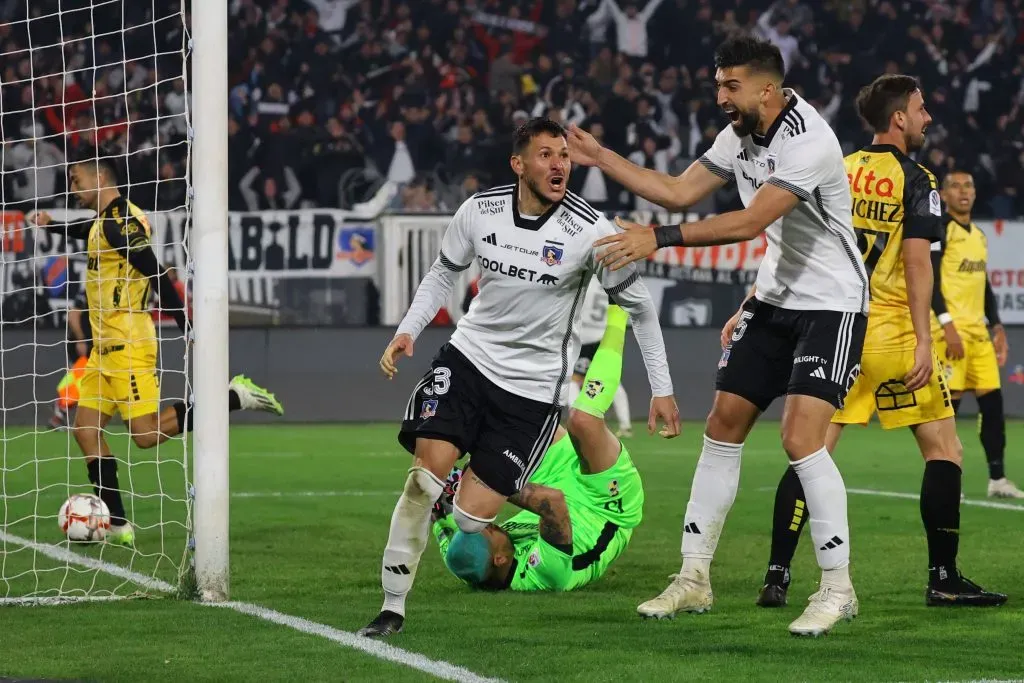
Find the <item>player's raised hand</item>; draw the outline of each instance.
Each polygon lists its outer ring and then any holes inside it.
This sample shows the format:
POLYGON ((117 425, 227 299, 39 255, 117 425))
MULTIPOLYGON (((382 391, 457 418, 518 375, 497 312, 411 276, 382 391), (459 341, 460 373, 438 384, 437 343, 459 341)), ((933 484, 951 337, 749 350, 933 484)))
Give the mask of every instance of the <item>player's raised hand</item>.
POLYGON ((731 339, 734 331, 740 320, 743 312, 741 308, 726 322, 721 331, 720 343, 723 350, 731 343, 731 339))
POLYGON ((654 232, 651 228, 616 217, 616 225, 623 231, 616 234, 606 236, 596 241, 594 246, 598 248, 604 247, 604 252, 598 257, 601 264, 611 270, 617 270, 633 262, 646 258, 657 250, 657 240, 654 232))
POLYGON ((1007 361, 1009 348, 1005 330, 1002 325, 994 325, 992 332, 992 339, 999 367, 1004 367, 1007 361))
POLYGON ((958 360, 964 358, 965 354, 964 346, 961 338, 954 324, 951 322, 943 326, 944 338, 946 346, 946 355, 949 360, 958 360))
POLYGON ((654 433, 660 419, 664 427, 658 432, 661 437, 668 439, 677 437, 680 433, 680 420, 678 407, 673 396, 664 396, 662 397, 653 397, 651 401, 648 424, 649 435, 654 433))
POLYGON ((571 162, 587 166, 593 166, 597 165, 602 148, 601 144, 589 133, 584 131, 575 124, 571 124, 567 130, 567 139, 571 162))
POLYGON ((50 224, 53 220, 51 215, 45 211, 33 211, 26 215, 26 221, 36 226, 43 227, 50 224))
POLYGON ((382 371, 389 380, 397 373, 396 364, 398 357, 403 354, 409 357, 413 357, 414 345, 412 337, 408 334, 399 334, 390 342, 380 360, 380 367, 382 371))
POLYGON ((919 342, 915 348, 914 357, 914 364, 912 368, 905 376, 903 380, 905 386, 908 391, 915 391, 922 388, 927 385, 933 372, 934 360, 932 347, 930 343, 921 343, 919 342))

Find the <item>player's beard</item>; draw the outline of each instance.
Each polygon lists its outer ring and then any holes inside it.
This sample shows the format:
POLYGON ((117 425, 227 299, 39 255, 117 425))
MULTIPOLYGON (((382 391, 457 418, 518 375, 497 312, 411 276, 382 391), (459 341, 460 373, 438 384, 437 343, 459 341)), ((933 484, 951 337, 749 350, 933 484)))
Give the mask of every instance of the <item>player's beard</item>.
POLYGON ((753 134, 757 129, 760 122, 760 116, 756 109, 750 112, 737 108, 737 112, 739 116, 738 120, 731 123, 733 129, 737 136, 742 138, 753 134))
POLYGON ((523 178, 527 187, 537 198, 541 205, 545 209, 553 203, 543 192, 538 184, 528 175, 524 174, 523 178))
POLYGON ((906 137, 907 152, 912 152, 920 150, 924 146, 926 139, 926 134, 927 128, 923 128, 918 134, 908 134, 906 137))

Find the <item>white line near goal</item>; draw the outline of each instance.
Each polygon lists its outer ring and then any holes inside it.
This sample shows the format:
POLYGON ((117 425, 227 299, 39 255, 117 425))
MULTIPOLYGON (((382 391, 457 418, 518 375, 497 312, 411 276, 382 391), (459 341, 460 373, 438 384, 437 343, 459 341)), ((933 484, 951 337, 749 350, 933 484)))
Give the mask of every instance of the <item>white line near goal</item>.
MULTIPOLYGON (((848 488, 847 493, 859 495, 865 495, 903 499, 910 500, 919 500, 920 496, 918 494, 899 492, 893 492, 870 489, 852 488, 848 488)), ((961 501, 961 505, 1024 512, 1024 505, 983 500, 966 499, 961 501)))
MULTIPOLYGON (((441 679, 466 683, 502 683, 501 679, 482 677, 469 670, 450 663, 431 659, 425 656, 300 617, 286 614, 256 604, 240 602, 206 603, 199 602, 201 606, 225 608, 312 635, 324 638, 342 646, 357 650, 374 657, 422 671, 441 679)), ((171 584, 130 570, 115 564, 80 555, 62 547, 32 541, 0 530, 0 541, 22 546, 55 560, 98 570, 158 592, 173 593, 176 589, 171 584)), ((128 596, 84 596, 80 598, 56 596, 52 598, 13 598, 0 600, 0 605, 51 605, 85 601, 103 601, 121 599, 128 596)))

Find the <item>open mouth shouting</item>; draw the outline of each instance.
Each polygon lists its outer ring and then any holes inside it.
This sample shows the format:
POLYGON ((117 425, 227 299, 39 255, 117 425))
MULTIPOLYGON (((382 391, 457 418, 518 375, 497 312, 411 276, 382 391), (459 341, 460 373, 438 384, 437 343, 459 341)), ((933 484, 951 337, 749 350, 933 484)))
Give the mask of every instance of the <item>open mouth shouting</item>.
POLYGON ((733 124, 739 123, 741 119, 741 115, 738 109, 730 105, 728 105, 724 107, 723 106, 723 110, 730 119, 733 124))
POLYGON ((550 191, 556 194, 564 193, 565 187, 565 176, 561 174, 554 174, 548 177, 548 183, 550 191))

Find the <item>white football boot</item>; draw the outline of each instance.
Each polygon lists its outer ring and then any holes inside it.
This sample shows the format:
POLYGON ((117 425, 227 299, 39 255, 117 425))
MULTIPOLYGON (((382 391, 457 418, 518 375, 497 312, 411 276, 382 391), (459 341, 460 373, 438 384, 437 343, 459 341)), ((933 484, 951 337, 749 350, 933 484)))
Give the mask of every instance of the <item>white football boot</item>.
POLYGON ((850 584, 845 587, 823 585, 808 600, 809 604, 801 616, 790 624, 789 630, 792 635, 814 637, 827 634, 839 621, 851 621, 858 615, 859 605, 853 586, 850 584))
POLYGON ((1024 491, 1022 491, 1011 481, 1005 478, 994 480, 989 480, 987 492, 988 497, 993 498, 1008 498, 1017 499, 1024 498, 1024 491))
POLYGON ((665 590, 658 596, 639 605, 637 611, 642 617, 659 619, 672 618, 679 612, 702 613, 709 611, 713 603, 713 594, 708 576, 701 572, 688 572, 685 576, 682 572, 676 575, 669 575, 673 580, 665 590))

